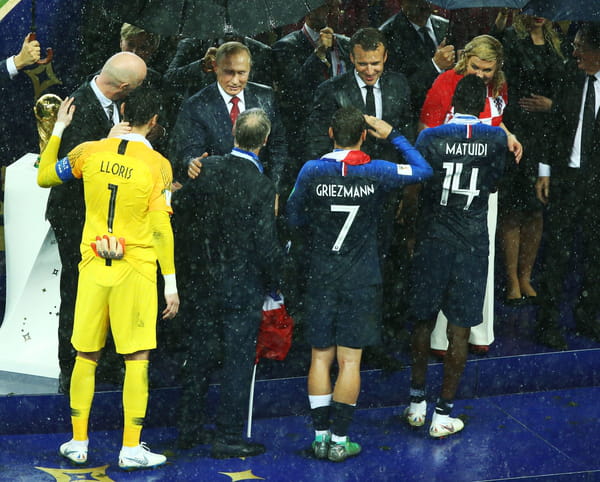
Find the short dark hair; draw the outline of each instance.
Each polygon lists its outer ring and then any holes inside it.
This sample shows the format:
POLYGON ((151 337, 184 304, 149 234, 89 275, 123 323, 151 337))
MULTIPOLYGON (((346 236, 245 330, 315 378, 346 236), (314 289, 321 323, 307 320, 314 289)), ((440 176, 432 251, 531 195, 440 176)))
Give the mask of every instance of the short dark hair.
POLYGON ((484 110, 487 93, 487 88, 484 81, 476 75, 472 74, 464 77, 458 83, 454 93, 452 102, 456 113, 468 114, 477 116, 484 110))
POLYGON ((360 45, 363 50, 368 51, 376 50, 381 43, 386 51, 387 49, 386 41, 384 34, 376 28, 370 27, 366 27, 358 30, 352 36, 350 40, 350 52, 353 53, 355 45, 360 45))
POLYGON ((580 33, 581 39, 585 46, 592 49, 596 50, 600 50, 600 22, 585 22, 581 24, 578 32, 580 33))
POLYGON ((359 142, 361 136, 364 130, 368 128, 362 112, 356 108, 351 106, 338 109, 334 114, 331 121, 331 126, 333 133, 335 143, 339 146, 345 147, 352 146, 359 142))
POLYGON ((271 125, 270 121, 265 111, 259 108, 247 109, 239 115, 234 126, 234 135, 237 145, 241 148, 247 150, 254 150, 262 147, 266 138, 270 134, 271 125))
POLYGON ((245 52, 248 56, 251 66, 252 64, 252 56, 250 51, 248 47, 244 44, 240 42, 234 41, 228 41, 219 46, 215 55, 215 62, 219 65, 224 58, 233 55, 239 54, 245 52))
POLYGON ((153 116, 162 112, 162 105, 160 93, 154 89, 142 86, 137 88, 130 93, 124 101, 124 111, 123 120, 128 122, 133 126, 141 126, 146 124, 153 116))

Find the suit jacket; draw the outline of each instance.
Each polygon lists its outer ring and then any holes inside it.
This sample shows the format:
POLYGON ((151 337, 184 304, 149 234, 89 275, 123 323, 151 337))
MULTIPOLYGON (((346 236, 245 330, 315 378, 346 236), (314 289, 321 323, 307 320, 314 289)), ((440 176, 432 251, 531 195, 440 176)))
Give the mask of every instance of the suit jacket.
MULTIPOLYGON (((426 50, 420 35, 414 28, 402 11, 385 21, 379 28, 385 34, 388 50, 388 57, 386 68, 393 71, 404 73, 408 79, 411 91, 413 105, 417 118, 428 90, 437 76, 438 72, 426 50)), ((431 14, 430 18, 438 44, 448 35, 449 20, 431 14)))
MULTIPOLYGON (((554 147, 553 155, 548 157, 552 170, 551 175, 553 180, 558 180, 571 169, 568 165, 570 153, 575 141, 575 136, 579 121, 579 117, 583 96, 583 91, 587 78, 584 72, 579 71, 571 82, 566 82, 553 100, 552 112, 554 120, 553 124, 554 140, 548 140, 554 147)), ((581 170, 585 169, 586 184, 591 187, 589 194, 595 193, 596 201, 600 201, 600 116, 597 116, 591 158, 587 166, 582 165, 581 170)))
MULTIPOLYGON (((301 136, 302 121, 306 119, 315 89, 324 81, 330 77, 331 69, 318 59, 314 52, 314 47, 301 29, 290 33, 273 44, 274 81, 276 86, 276 90, 285 125, 289 135, 295 139, 301 136)), ((352 65, 349 58, 349 45, 350 39, 346 36, 335 34, 335 42, 340 56, 340 60, 344 62, 346 70, 352 70, 352 65)))
MULTIPOLYGON (((164 76, 164 80, 180 91, 184 91, 184 97, 187 98, 215 81, 215 74, 203 72, 201 59, 209 47, 218 43, 196 38, 184 38, 178 43, 176 52, 164 76)), ((252 68, 250 74, 250 81, 270 86, 272 82, 271 64, 272 66, 271 47, 261 42, 245 36, 244 43, 249 48, 252 58, 252 68)))
POLYGON ((0 78, 2 83, 0 85, 1 87, 6 81, 10 80, 10 76, 8 72, 7 64, 6 60, 3 60, 0 64, 0 78))
MULTIPOLYGON (((171 153, 176 179, 183 181, 187 179, 187 167, 190 160, 207 152, 211 155, 224 155, 230 152, 234 145, 231 121, 228 110, 215 82, 186 100, 182 105, 175 127, 171 149, 171 153)), ((260 84, 249 82, 244 90, 245 109, 260 108, 265 111, 271 122, 271 132, 266 147, 261 152, 261 160, 265 166, 265 173, 279 186, 288 158, 287 144, 284 130, 271 88, 260 84)))
POLYGON ((276 235, 274 209, 275 189, 271 180, 259 171, 251 161, 231 154, 220 156, 211 156, 203 160, 203 168, 198 178, 189 181, 173 195, 174 216, 173 220, 178 248, 178 258, 182 263, 191 283, 196 283, 195 279, 209 277, 213 286, 226 305, 232 308, 247 308, 249 303, 256 302, 260 303, 265 292, 279 287, 279 273, 283 260, 283 252, 276 235))
MULTIPOLYGON (((332 115, 341 107, 353 106, 365 113, 366 107, 353 71, 329 80, 321 84, 316 91, 311 112, 308 118, 306 137, 306 152, 305 159, 315 159, 332 150, 333 144, 328 135, 328 130, 332 115)), ((380 78, 380 82, 382 97, 382 119, 389 123, 409 139, 413 137, 412 125, 413 126, 410 102, 410 91, 407 80, 403 74, 385 71, 380 78)), ((378 140, 369 135, 361 149, 373 158, 382 159, 397 163, 399 159, 398 151, 386 140, 378 140)))
MULTIPOLYGON (((76 146, 83 142, 101 139, 107 136, 112 126, 105 112, 90 86, 90 82, 86 82, 70 95, 74 98, 75 110, 72 121, 63 134, 58 156, 60 158, 64 157, 76 146)), ((58 224, 71 230, 77 237, 81 237, 85 210, 83 191, 83 184, 79 179, 71 182, 52 187, 48 199, 46 217, 53 225, 58 224)))

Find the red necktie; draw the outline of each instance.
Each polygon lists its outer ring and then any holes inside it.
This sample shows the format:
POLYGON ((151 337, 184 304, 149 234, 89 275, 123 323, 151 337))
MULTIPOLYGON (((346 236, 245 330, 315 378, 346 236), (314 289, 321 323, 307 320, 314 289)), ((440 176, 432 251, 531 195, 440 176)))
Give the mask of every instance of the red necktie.
POLYGON ((235 122, 240 112, 238 105, 238 104, 240 100, 238 97, 234 96, 235 97, 232 97, 230 101, 233 105, 230 112, 230 117, 232 122, 232 126, 235 122))

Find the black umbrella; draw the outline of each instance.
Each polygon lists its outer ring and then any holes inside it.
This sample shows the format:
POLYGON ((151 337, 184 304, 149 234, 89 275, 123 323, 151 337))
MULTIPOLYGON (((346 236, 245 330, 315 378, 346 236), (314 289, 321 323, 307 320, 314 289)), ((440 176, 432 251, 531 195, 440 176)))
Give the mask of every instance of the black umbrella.
POLYGON ((450 10, 466 8, 493 7, 518 8, 522 8, 527 2, 527 0, 431 0, 430 3, 447 10, 450 10))
POLYGON ((540 16, 555 21, 567 20, 580 21, 600 21, 600 0, 530 0, 522 11, 527 14, 540 16))
POLYGON ((105 8, 108 13, 121 20, 162 35, 182 35, 200 38, 216 38, 230 32, 248 36, 270 30, 277 26, 296 23, 312 10, 324 4, 326 0, 171 0, 167 2, 163 0, 130 0, 126 2, 111 2, 105 0, 105 8))

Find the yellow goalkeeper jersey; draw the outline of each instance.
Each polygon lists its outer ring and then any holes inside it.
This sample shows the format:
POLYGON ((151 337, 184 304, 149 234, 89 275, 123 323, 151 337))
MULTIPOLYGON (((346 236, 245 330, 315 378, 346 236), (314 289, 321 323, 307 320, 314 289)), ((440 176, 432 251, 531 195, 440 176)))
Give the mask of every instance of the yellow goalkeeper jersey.
MULTIPOLYGON (((83 178, 86 213, 85 223, 82 237, 80 269, 96 257, 89 243, 96 241, 96 236, 104 233, 125 239, 126 254, 123 259, 129 263, 138 271, 151 279, 155 279, 157 255, 153 247, 153 234, 148 213, 152 211, 165 211, 172 215, 171 198, 172 170, 169 161, 142 141, 143 137, 139 136, 140 141, 115 138, 83 143, 73 149, 68 155, 73 175, 78 178, 83 178)), ((130 138, 136 139, 134 134, 130 138)))

